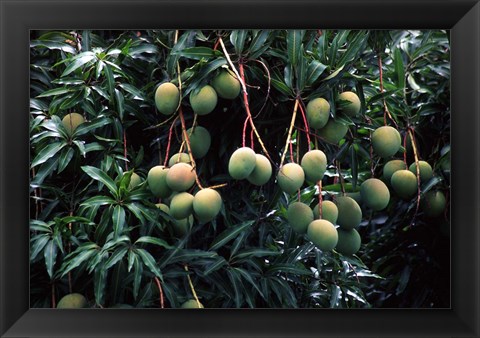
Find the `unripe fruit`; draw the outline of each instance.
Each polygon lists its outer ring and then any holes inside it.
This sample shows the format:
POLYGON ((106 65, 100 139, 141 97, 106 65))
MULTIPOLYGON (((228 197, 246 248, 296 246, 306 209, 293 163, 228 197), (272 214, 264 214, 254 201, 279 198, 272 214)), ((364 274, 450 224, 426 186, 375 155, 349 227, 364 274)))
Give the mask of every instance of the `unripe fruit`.
POLYGON ((170 214, 174 219, 180 220, 186 218, 192 214, 193 210, 193 204, 194 196, 186 192, 181 192, 173 197, 170 203, 170 214))
POLYGON ((176 111, 180 101, 180 92, 176 85, 170 82, 166 82, 158 86, 155 93, 155 104, 158 110, 161 114, 168 115, 172 115, 176 111))
POLYGON ((226 99, 235 99, 239 95, 241 87, 240 83, 236 77, 230 72, 226 70, 222 70, 211 82, 212 85, 219 97, 226 99))
MULTIPOLYGON (((433 176, 433 170, 429 163, 425 161, 420 160, 419 162, 418 160, 419 166, 420 180, 423 184, 424 183, 430 180, 433 176)), ((417 175, 417 169, 416 162, 414 162, 410 165, 409 170, 416 175, 417 175)))
POLYGON ((256 161, 255 166, 252 172, 247 178, 248 181, 253 184, 259 186, 266 184, 270 179, 272 175, 272 167, 270 161, 265 156, 260 154, 256 154, 256 161))
POLYGON ((322 179, 326 170, 327 164, 327 159, 324 153, 320 150, 314 149, 316 150, 311 150, 304 154, 301 160, 301 167, 303 168, 307 181, 313 182, 315 183, 322 179))
POLYGON ((404 199, 408 199, 415 195, 418 189, 417 183, 417 179, 415 174, 408 170, 398 170, 392 175, 391 180, 391 184, 394 190, 400 197, 404 199))
POLYGON ((347 230, 351 230, 359 225, 362 219, 362 212, 360 207, 356 201, 350 197, 346 196, 340 196, 342 197, 337 197, 336 202, 338 210, 338 215, 337 224, 342 228, 347 230))
POLYGON ((133 172, 131 176, 130 182, 128 188, 131 189, 135 188, 136 187, 140 184, 142 183, 142 178, 137 174, 133 172))
POLYGON ((174 221, 173 226, 174 233, 178 236, 185 236, 190 230, 194 220, 192 215, 191 215, 186 218, 174 221))
POLYGON ((195 181, 195 173, 193 167, 189 164, 179 162, 181 163, 174 164, 168 171, 166 177, 166 182, 169 188, 174 191, 180 192, 185 191, 191 188, 195 181))
POLYGON ((170 188, 167 184, 166 178, 169 171, 169 169, 162 166, 155 166, 150 169, 147 176, 147 182, 150 189, 153 194, 157 197, 164 198, 168 197, 172 194, 172 190, 170 188))
POLYGON ((81 114, 75 113, 70 113, 72 114, 67 114, 62 120, 63 125, 67 131, 68 135, 72 135, 76 128, 83 123, 84 123, 84 118, 81 114))
POLYGON ((334 120, 334 119, 330 118, 325 127, 319 129, 317 134, 326 141, 333 144, 338 144, 344 137, 348 131, 348 126, 334 120))
POLYGON ((229 160, 228 169, 230 176, 235 179, 239 180, 247 178, 253 171, 255 167, 256 163, 256 154, 251 148, 247 147, 243 147, 236 150, 231 156, 229 160))
POLYGON ((399 151, 401 144, 401 137, 398 131, 394 128, 390 126, 383 126, 376 129, 372 134, 371 141, 374 152, 378 155, 383 158, 387 158, 394 155, 399 151))
POLYGON ((289 194, 295 193, 299 189, 300 189, 303 184, 305 179, 305 175, 303 170, 301 166, 295 163, 288 163, 283 166, 280 170, 277 177, 278 183, 281 189, 285 192, 289 194))
POLYGON ((328 251, 334 249, 337 244, 338 240, 338 234, 336 229, 334 225, 330 222, 322 219, 323 220, 315 220, 310 223, 307 230, 307 235, 310 240, 320 249, 324 251, 328 251))
POLYGON ((347 91, 340 94, 339 93, 338 100, 339 100, 338 104, 339 110, 343 112, 345 114, 351 117, 353 117, 359 113, 360 112, 361 104, 359 97, 353 92, 349 91, 347 91))
POLYGON ((424 211, 425 216, 433 218, 439 216, 443 214, 446 206, 446 199, 444 194, 440 191, 428 191, 425 195, 422 201, 422 208, 424 211))
POLYGON ((305 234, 310 223, 314 220, 313 213, 309 206, 303 203, 299 202, 295 202, 290 204, 287 211, 287 218, 288 222, 296 233, 305 234))
POLYGON ((329 119, 330 105, 326 99, 322 98, 317 98, 312 100, 307 104, 306 109, 306 116, 308 123, 310 127, 316 129, 320 129, 324 127, 327 123, 329 119))
POLYGON ((218 98, 217 99, 217 94, 212 86, 206 85, 198 91, 192 91, 189 97, 191 107, 196 114, 201 115, 206 115, 212 112, 216 106, 218 98))
MULTIPOLYGON (((201 126, 196 126, 192 133, 192 128, 187 130, 187 134, 189 138, 192 154, 195 159, 199 159, 204 157, 207 153, 210 147, 211 143, 211 138, 210 134, 207 129, 201 126)), ((181 138, 184 139, 183 133, 181 138)))
POLYGON ((185 163, 189 164, 191 162, 190 160, 190 156, 186 153, 177 153, 172 156, 171 157, 168 163, 168 166, 171 167, 175 164, 178 163, 185 163))
POLYGON ((359 234, 356 229, 346 230, 338 228, 338 242, 336 246, 335 250, 344 255, 350 256, 358 252, 360 248, 361 244, 361 238, 359 234))
POLYGON ((322 214, 320 218, 319 205, 318 203, 313 209, 314 218, 317 219, 324 219, 329 221, 333 224, 337 224, 338 214, 338 209, 336 205, 336 204, 331 201, 325 200, 326 201, 322 201, 322 214))
POLYGON ((192 299, 185 302, 181 305, 181 308, 186 308, 193 309, 204 308, 203 304, 199 302, 198 302, 194 299, 192 299))
POLYGON ((359 205, 362 203, 362 200, 360 191, 357 191, 353 192, 346 192, 345 195, 346 196, 350 197, 356 201, 359 205))
POLYGON ((70 309, 83 308, 87 307, 87 302, 86 298, 82 295, 78 293, 70 293, 72 294, 68 294, 61 298, 57 305, 57 308, 65 308, 70 309))
POLYGON ((404 161, 400 160, 390 160, 384 165, 383 172, 383 176, 386 181, 386 182, 390 183, 393 173, 399 170, 404 170, 406 169, 406 165, 404 161))
POLYGON ((197 192, 194 197, 193 202, 193 209, 195 214, 200 221, 205 222, 210 221, 216 217, 220 211, 222 204, 222 199, 220 195, 215 189, 206 188, 197 192))
POLYGON ((361 192, 362 201, 370 208, 375 211, 383 210, 388 204, 390 199, 390 193, 388 188, 385 183, 378 179, 374 178, 371 178, 362 183, 360 192, 361 192))

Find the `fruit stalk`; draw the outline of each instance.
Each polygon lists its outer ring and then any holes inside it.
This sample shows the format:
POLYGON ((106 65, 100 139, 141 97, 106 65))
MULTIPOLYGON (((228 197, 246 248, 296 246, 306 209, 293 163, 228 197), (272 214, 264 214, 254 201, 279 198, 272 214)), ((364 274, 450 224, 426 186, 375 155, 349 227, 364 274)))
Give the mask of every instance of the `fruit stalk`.
POLYGON ((158 278, 158 277, 153 278, 155 279, 157 286, 159 290, 160 296, 160 306, 163 310, 164 306, 164 299, 163 290, 161 286, 161 284, 158 278))
POLYGON ((187 276, 189 284, 190 287, 195 300, 196 300, 197 304, 200 309, 201 305, 199 301, 198 297, 195 290, 191 279, 189 273, 188 265, 186 264, 185 263, 184 268, 187 273, 187 276))
POLYGON ((178 115, 172 123, 169 130, 168 142, 167 145, 165 158, 164 162, 164 166, 166 167, 168 163, 169 158, 169 154, 171 145, 171 141, 173 132, 173 128, 178 118, 178 115))
POLYGON ((319 205, 318 203, 319 210, 319 214, 321 220, 323 216, 322 204, 323 202, 322 191, 322 182, 320 179, 317 183, 318 188, 319 192, 319 205))
POLYGON ((416 214, 417 214, 419 209, 420 203, 421 190, 420 171, 419 158, 418 156, 416 144, 413 132, 412 133, 412 128, 408 127, 408 133, 411 139, 414 156, 416 167, 417 187, 417 197, 416 208, 414 216, 412 219, 414 219, 416 214))
POLYGON ((191 164, 193 168, 195 176, 195 180, 197 184, 197 185, 200 189, 204 189, 203 188, 199 180, 196 170, 196 165, 192 152, 190 142, 185 123, 185 121, 182 108, 180 106, 179 111, 179 115, 182 127, 182 132, 184 136, 186 142, 187 148, 190 158, 191 164))
MULTIPOLYGON (((291 136, 295 120, 299 103, 299 100, 297 99, 296 98, 291 121, 291 123, 290 124, 286 142, 283 153, 281 158, 280 167, 282 167, 285 159, 286 153, 289 147, 289 144, 291 140, 291 136)), ((293 158, 292 161, 293 163, 293 158)))
POLYGON ((250 122, 251 127, 253 130, 257 138, 266 157, 270 159, 273 162, 253 122, 252 115, 249 106, 248 98, 248 94, 246 89, 245 80, 244 68, 243 63, 239 63, 239 73, 231 60, 221 37, 219 37, 219 41, 221 45, 224 54, 228 62, 235 74, 239 80, 242 87, 243 100, 247 114, 247 118, 250 122))
MULTIPOLYGON (((380 88, 380 92, 383 93, 384 89, 383 82, 383 75, 382 60, 380 52, 377 55, 378 59, 379 75, 380 88)), ((393 123, 398 130, 398 126, 396 122, 392 117, 391 114, 388 109, 385 98, 383 98, 384 114, 384 124, 386 127, 387 123, 387 114, 389 118, 393 123)))
POLYGON ((311 142, 309 132, 309 126, 307 121, 306 116, 303 105, 303 102, 300 102, 300 109, 304 123, 305 127, 305 133, 307 138, 308 146, 308 151, 312 150, 311 149, 311 142))
POLYGON ((51 296, 52 308, 56 308, 56 304, 55 291, 55 287, 53 283, 52 282, 51 289, 51 296))

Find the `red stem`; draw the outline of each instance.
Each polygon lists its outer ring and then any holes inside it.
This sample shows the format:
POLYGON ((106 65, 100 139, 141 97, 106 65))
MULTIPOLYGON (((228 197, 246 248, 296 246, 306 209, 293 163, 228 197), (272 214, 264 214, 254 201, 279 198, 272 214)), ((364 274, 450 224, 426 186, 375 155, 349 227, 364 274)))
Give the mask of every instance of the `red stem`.
MULTIPOLYGON (((247 116, 244 123, 242 135, 242 147, 245 147, 246 145, 246 131, 249 119, 249 116, 247 116)), ((252 131, 253 133, 253 128, 252 131)))
POLYGON ((303 106, 303 101, 300 100, 300 104, 299 107, 301 112, 305 127, 305 132, 307 139, 308 145, 308 149, 310 152, 311 148, 311 144, 309 132, 309 126, 307 121, 305 112, 303 106))
POLYGON ((164 163, 164 167, 166 167, 168 162, 169 157, 169 153, 170 149, 172 136, 173 132, 173 128, 178 118, 178 116, 172 123, 169 130, 168 142, 166 152, 164 163))
POLYGON ((155 279, 157 286, 159 290, 160 296, 160 305, 163 310, 164 307, 164 299, 163 290, 161 286, 161 284, 158 278, 159 277, 155 277, 155 279))

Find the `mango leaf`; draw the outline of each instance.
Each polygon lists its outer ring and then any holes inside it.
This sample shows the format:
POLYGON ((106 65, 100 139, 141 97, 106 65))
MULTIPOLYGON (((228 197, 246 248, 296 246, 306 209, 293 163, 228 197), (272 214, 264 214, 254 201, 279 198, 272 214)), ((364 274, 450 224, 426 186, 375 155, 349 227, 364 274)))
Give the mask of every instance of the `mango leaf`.
POLYGON ((103 268, 100 267, 95 270, 94 277, 94 291, 95 299, 96 303, 100 305, 103 304, 105 295, 105 290, 107 279, 107 270, 103 268))
POLYGON ((99 169, 95 167, 91 166, 82 166, 81 169, 92 178, 104 184, 115 197, 117 196, 117 188, 115 183, 114 182, 106 173, 99 169))
POLYGON ((213 251, 219 249, 243 231, 244 231, 251 226, 254 222, 254 220, 250 220, 240 224, 232 226, 217 236, 209 249, 213 251))
POLYGON ((124 224, 125 226, 126 216, 125 211, 123 207, 117 204, 114 208, 112 216, 114 234, 114 238, 118 238, 118 236, 123 232, 124 224))
POLYGON ((302 42, 305 32, 304 30, 287 30, 287 36, 286 40, 287 44, 288 59, 292 65, 295 70, 297 68, 297 64, 303 53, 302 42))
POLYGON ((63 266, 62 267, 63 271, 61 277, 65 276, 66 274, 74 269, 84 262, 85 262, 98 252, 95 246, 95 248, 86 249, 85 247, 78 247, 74 252, 74 257, 73 255, 71 259, 65 261, 63 266))
POLYGON ((396 48, 394 52, 394 60, 396 80, 398 88, 402 88, 401 89, 405 88, 405 72, 402 55, 400 48, 396 48))
POLYGON ((108 196, 95 196, 91 198, 80 204, 83 206, 92 207, 104 205, 113 204, 115 203, 115 200, 108 196))
POLYGON ((55 169, 58 163, 59 159, 58 157, 54 157, 56 158, 51 158, 41 165, 31 182, 30 185, 33 188, 35 188, 42 184, 45 178, 51 174, 55 169))
POLYGON ((103 269, 107 270, 109 269, 116 264, 125 257, 129 249, 129 248, 125 246, 117 248, 113 253, 112 253, 103 266, 103 269))
POLYGON ((52 96, 57 96, 75 91, 81 89, 81 87, 75 88, 77 87, 59 87, 61 88, 56 88, 46 91, 36 97, 39 98, 40 98, 52 96))
POLYGON ((33 261, 38 255, 45 247, 50 240, 51 238, 49 234, 44 233, 36 236, 31 239, 30 257, 30 261, 33 261))
POLYGON ((248 52, 252 54, 250 56, 255 59, 259 56, 255 54, 263 48, 268 46, 269 45, 265 46, 268 38, 270 36, 271 30, 260 30, 255 36, 248 50, 248 52))
POLYGON ((71 59, 71 63, 68 65, 64 71, 61 76, 62 77, 66 76, 74 71, 88 63, 93 61, 97 58, 94 52, 85 52, 80 54, 79 54, 71 59))
POLYGON ((325 70, 327 66, 316 60, 312 60, 308 66, 306 77, 306 84, 307 86, 311 86, 320 76, 325 70))
POLYGON ((49 276, 51 279, 53 276, 53 271, 57 255, 57 247, 54 241, 55 240, 50 240, 46 245, 44 251, 44 256, 46 268, 49 276))
POLYGON ((162 239, 154 237, 148 236, 141 236, 135 243, 135 244, 140 243, 146 243, 153 244, 158 246, 163 247, 167 249, 171 249, 174 248, 174 247, 170 245, 165 241, 162 239))
POLYGON ((158 268, 154 258, 153 257, 149 252, 143 249, 134 249, 137 254, 142 260, 145 265, 152 273, 163 281, 163 278, 160 269, 158 268))
POLYGON ((230 37, 230 41, 234 47, 236 55, 241 56, 243 52, 244 47, 246 38, 248 33, 248 30, 235 30, 231 32, 230 37))
POLYGON ((64 148, 61 153, 58 160, 59 162, 58 171, 56 172, 60 173, 63 171, 70 162, 75 152, 73 148, 69 147, 70 148, 64 148))
POLYGON ((36 166, 45 162, 57 154, 61 149, 67 145, 68 144, 64 141, 58 141, 60 142, 55 142, 48 145, 40 151, 34 159, 31 164, 31 168, 35 167, 36 166))
POLYGON ((182 50, 175 51, 174 54, 178 54, 180 56, 185 57, 190 59, 199 60, 203 58, 207 59, 215 56, 219 56, 223 55, 220 52, 216 51, 211 48, 207 47, 192 47, 190 48, 186 48, 182 50))

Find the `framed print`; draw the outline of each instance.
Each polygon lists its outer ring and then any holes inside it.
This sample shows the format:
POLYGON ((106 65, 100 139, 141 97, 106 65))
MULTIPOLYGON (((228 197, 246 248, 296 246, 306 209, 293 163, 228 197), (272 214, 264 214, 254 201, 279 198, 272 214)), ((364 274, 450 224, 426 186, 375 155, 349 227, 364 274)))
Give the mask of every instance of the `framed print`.
POLYGON ((426 336, 476 337, 480 334, 479 317, 479 156, 480 6, 477 1, 358 2, 342 1, 52 1, 0 0, 0 151, 0 279, 0 337, 249 337, 426 336))

